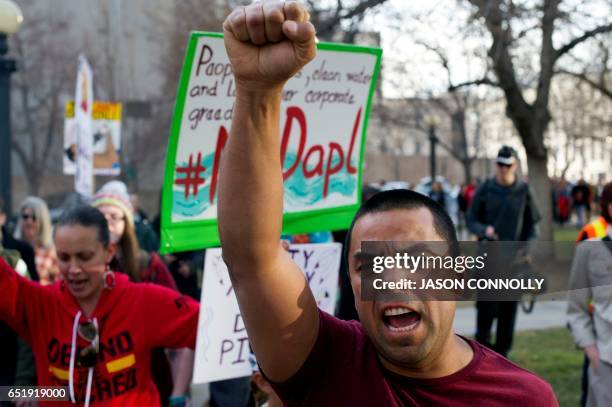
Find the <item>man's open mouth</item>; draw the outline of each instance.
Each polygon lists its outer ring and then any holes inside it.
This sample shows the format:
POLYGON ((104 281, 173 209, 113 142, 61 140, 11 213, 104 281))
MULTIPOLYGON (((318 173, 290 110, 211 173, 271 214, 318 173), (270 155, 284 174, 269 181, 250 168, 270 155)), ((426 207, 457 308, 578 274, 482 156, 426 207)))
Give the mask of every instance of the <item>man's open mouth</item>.
POLYGON ((383 315, 383 321, 390 330, 394 332, 406 332, 416 328, 421 319, 421 315, 417 311, 402 307, 385 308, 383 315))

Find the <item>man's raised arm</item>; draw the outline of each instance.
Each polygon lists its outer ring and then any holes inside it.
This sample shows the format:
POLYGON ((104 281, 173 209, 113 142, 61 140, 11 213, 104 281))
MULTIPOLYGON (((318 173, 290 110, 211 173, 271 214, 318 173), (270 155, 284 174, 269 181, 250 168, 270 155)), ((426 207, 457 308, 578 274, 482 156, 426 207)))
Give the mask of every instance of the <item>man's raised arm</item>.
POLYGON ((310 22, 308 13, 302 5, 293 1, 266 1, 235 9, 224 22, 225 44, 236 80, 236 100, 230 137, 223 154, 220 177, 218 215, 222 248, 249 337, 263 371, 274 381, 282 381, 292 376, 302 365, 314 345, 318 332, 318 312, 316 303, 302 273, 280 244, 283 207, 283 182, 280 158, 279 123, 281 94, 284 84, 315 56, 316 50, 314 28, 310 22))

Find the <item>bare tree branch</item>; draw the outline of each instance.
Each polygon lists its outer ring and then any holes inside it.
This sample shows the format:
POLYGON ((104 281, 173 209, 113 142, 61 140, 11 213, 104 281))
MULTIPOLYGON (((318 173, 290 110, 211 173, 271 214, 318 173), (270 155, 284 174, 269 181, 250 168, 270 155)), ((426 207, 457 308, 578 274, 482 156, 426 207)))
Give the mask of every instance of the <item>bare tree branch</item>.
POLYGON ((555 60, 559 58, 571 50, 576 46, 585 41, 599 34, 610 32, 612 32, 612 23, 597 27, 591 30, 585 32, 580 36, 575 38, 569 42, 565 45, 556 50, 555 55, 555 60))
POLYGON ((449 86, 448 91, 453 92, 462 88, 467 87, 478 85, 486 85, 496 87, 502 87, 499 83, 495 81, 485 77, 480 79, 469 81, 464 82, 457 84, 449 86))
MULTIPOLYGON (((341 11, 338 7, 342 6, 342 2, 338 2, 334 15, 322 21, 320 21, 317 27, 317 31, 318 35, 324 38, 330 37, 333 33, 337 31, 339 26, 342 21, 361 16, 369 9, 376 7, 386 2, 388 0, 362 0, 357 5, 350 9, 345 9, 341 11)), ((318 10, 319 14, 322 10, 318 10)))
POLYGON ((564 69, 559 69, 556 73, 568 75, 576 78, 584 82, 600 92, 612 100, 612 91, 599 82, 597 82, 588 77, 585 73, 580 73, 574 72, 564 69))
MULTIPOLYGON (((58 137, 58 127, 61 122, 63 111, 60 100, 65 97, 67 84, 72 82, 66 73, 74 68, 72 64, 76 59, 73 49, 77 48, 65 37, 66 25, 58 14, 52 18, 40 11, 39 15, 33 12, 29 15, 28 22, 17 34, 11 37, 12 47, 21 65, 14 76, 14 100, 13 107, 16 118, 12 121, 13 131, 12 149, 18 157, 26 176, 29 194, 39 194, 51 160, 55 157, 61 157, 61 137, 58 137)), ((24 0, 25 6, 31 5, 33 0, 24 0)))

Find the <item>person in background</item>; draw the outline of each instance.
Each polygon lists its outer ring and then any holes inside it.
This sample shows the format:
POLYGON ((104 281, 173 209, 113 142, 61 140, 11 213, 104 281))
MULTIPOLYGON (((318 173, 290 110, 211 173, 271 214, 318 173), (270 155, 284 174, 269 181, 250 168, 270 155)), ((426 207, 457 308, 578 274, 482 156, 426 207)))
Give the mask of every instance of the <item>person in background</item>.
MULTIPOLYGON (((36 369, 31 347, 22 339, 5 323, 0 321, 0 366, 0 386, 36 386, 36 369)), ((38 281, 38 274, 36 269, 34 249, 26 242, 16 239, 9 234, 6 225, 7 216, 4 210, 4 201, 0 197, 0 256, 8 263, 22 276, 29 278, 33 281, 38 281)), ((0 402, 0 406, 4 406, 4 402, 0 402)))
POLYGON ((434 181, 431 186, 431 190, 429 194, 430 199, 431 198, 441 206, 446 209, 446 194, 443 189, 443 187, 441 183, 437 181, 434 181))
MULTIPOLYGON (((111 245, 115 248, 115 255, 113 259, 113 268, 117 271, 124 273, 134 282, 148 282, 163 286, 177 291, 177 286, 164 262, 156 253, 148 253, 139 247, 134 225, 134 211, 131 205, 126 185, 120 181, 109 181, 94 195, 91 205, 100 210, 106 219, 109 227, 111 245)), ((154 381, 158 388, 162 404, 166 404, 173 390, 173 377, 170 363, 164 349, 155 349, 152 356, 153 360, 151 364, 154 381)))
POLYGON ((20 210, 20 214, 14 236, 17 239, 23 239, 35 249, 35 262, 40 284, 45 285, 54 283, 60 276, 58 262, 52 240, 52 228, 49 211, 46 202, 39 197, 29 196, 21 203, 20 210))
POLYGON ((134 219, 135 231, 139 244, 140 248, 150 253, 159 250, 159 240, 158 236, 152 227, 149 217, 140 206, 140 202, 138 194, 130 194, 130 201, 132 205, 134 213, 134 219))
POLYGON ((200 300, 201 283, 203 273, 204 255, 205 251, 190 251, 174 253, 165 255, 164 259, 173 278, 180 292, 198 301, 200 300))
POLYGON ((466 201, 466 208, 467 206, 468 210, 472 203, 473 198, 478 187, 480 183, 478 179, 477 178, 473 178, 470 183, 466 186, 466 188, 464 192, 464 197, 466 201))
MULTIPOLYGON (((601 238, 605 236, 607 232, 607 229, 611 221, 602 214, 594 220, 583 227, 579 233, 577 238, 577 242, 593 238, 601 238)), ((602 196, 603 198, 603 191, 602 196)))
POLYGON ((463 184, 461 188, 457 197, 458 203, 458 232, 462 240, 468 239, 467 232, 467 214, 477 187, 477 179, 473 179, 467 184, 463 184))
POLYGON ((249 354, 249 361, 252 370, 251 381, 253 390, 251 402, 249 403, 248 407, 283 407, 283 404, 270 383, 261 373, 254 354, 249 354))
MULTIPOLYGON (((533 192, 527 183, 520 180, 517 173, 519 163, 516 150, 508 146, 503 146, 499 151, 496 159, 497 167, 495 176, 489 179, 480 186, 475 195, 467 217, 467 223, 469 230, 481 240, 502 241, 527 241, 535 239, 538 233, 537 224, 541 218, 533 192)), ((477 323, 476 340, 506 357, 512 346, 518 301, 477 301, 477 323), (494 344, 490 340, 493 321, 497 319, 496 340, 494 344)))
POLYGON ((141 208, 140 203, 139 195, 137 193, 133 193, 131 194, 130 195, 130 201, 134 209, 134 219, 137 221, 149 221, 149 217, 145 211, 141 208))
MULTIPOLYGON (((15 331, 5 323, 0 320, 0 386, 36 386, 36 371, 34 359, 31 348, 23 339, 19 338, 15 331)), ((29 272, 26 264, 21 258, 20 253, 16 250, 4 248, 2 244, 2 232, 0 229, 0 257, 16 271, 20 275, 25 278, 30 278, 29 272)), ((0 400, 0 407, 11 406, 11 403, 0 400)), ((28 405, 28 402, 18 402, 17 407, 24 407, 28 405)))
POLYGON ((582 179, 571 189, 572 206, 576 213, 577 219, 577 225, 580 229, 590 220, 591 200, 591 191, 590 187, 584 179, 582 179))
POLYGON ((20 257, 25 263, 30 278, 34 281, 40 281, 36 267, 35 258, 35 253, 33 247, 26 242, 22 240, 15 239, 9 232, 7 226, 6 228, 7 215, 4 210, 4 201, 0 196, 0 245, 8 250, 15 250, 19 253, 20 257))
POLYGON ((557 219, 560 225, 564 225, 569 219, 571 214, 571 199, 569 187, 567 182, 564 178, 560 178, 556 186, 554 195, 555 197, 555 204, 557 219))
MULTIPOLYGON (((611 184, 607 184, 606 186, 603 186, 600 194, 600 216, 596 219, 583 227, 579 233, 576 241, 581 242, 587 240, 595 240, 604 238, 608 234, 609 236, 608 230, 612 221, 610 215, 610 211, 605 209, 612 203, 611 184)), ((586 406, 589 386, 589 370, 590 362, 588 357, 585 353, 582 372, 582 384, 581 388, 582 392, 581 397, 581 406, 586 406)), ((592 304, 591 303, 590 311, 591 315, 593 309, 592 304)))
MULTIPOLYGON (((111 266, 115 248, 110 242, 108 225, 103 214, 95 208, 84 206, 62 213, 54 232, 54 239, 63 278, 48 286, 41 286, 20 276, 4 260, 0 259, 0 319, 9 325, 31 344, 35 354, 39 386, 67 386, 71 403, 111 406, 161 406, 158 393, 151 376, 150 356, 154 348, 195 348, 199 308, 197 303, 173 290, 150 284, 133 284, 126 275, 114 271, 111 266)), ((65 405, 66 402, 48 402, 47 405, 65 405)))
POLYGON ((106 216, 111 236, 111 243, 116 246, 116 253, 117 269, 127 274, 132 281, 152 282, 176 290, 176 285, 166 265, 156 253, 148 253, 140 248, 135 232, 134 213, 125 184, 120 181, 110 181, 103 186, 94 196, 92 200, 92 206, 99 209, 106 216))
MULTIPOLYGON (((204 251, 190 251, 185 252, 166 254, 164 259, 180 293, 186 295, 199 302, 200 300, 200 287, 199 280, 204 262, 204 251)), ((168 405, 172 407, 184 407, 189 405, 190 395, 190 386, 192 379, 195 354, 191 351, 186 350, 170 358, 173 362, 173 381, 174 385, 172 393, 170 396, 168 405)))
MULTIPOLYGON (((201 288, 205 251, 188 251, 168 254, 164 257, 181 293, 199 301, 201 296, 201 288)), ((248 377, 242 377, 233 379, 217 381, 210 383, 210 407, 224 407, 245 406, 250 394, 250 381, 248 377)), ((169 401, 171 407, 181 407, 187 405, 190 395, 190 387, 194 363, 194 353, 187 350, 177 356, 174 363, 174 389, 169 401)))
MULTIPOLYGON (((612 226, 608 225, 604 237, 593 237, 579 243, 576 249, 570 277, 567 317, 569 326, 576 345, 584 350, 589 363, 586 368, 588 380, 583 376, 583 384, 587 382, 587 392, 583 387, 583 396, 587 396, 584 404, 588 407, 612 405, 612 394, 609 389, 612 378, 612 305, 610 301, 612 282, 612 271, 609 266, 612 262, 612 226)), ((609 224, 612 217, 612 183, 608 183, 604 188, 601 195, 601 214, 609 224)))

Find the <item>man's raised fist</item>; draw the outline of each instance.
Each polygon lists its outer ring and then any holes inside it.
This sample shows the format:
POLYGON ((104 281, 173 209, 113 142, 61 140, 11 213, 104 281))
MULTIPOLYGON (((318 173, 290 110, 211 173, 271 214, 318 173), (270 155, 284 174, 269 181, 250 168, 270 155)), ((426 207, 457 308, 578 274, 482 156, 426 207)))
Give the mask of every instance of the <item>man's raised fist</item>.
POLYGON ((236 8, 227 18, 223 25, 226 49, 233 68, 238 90, 273 90, 282 88, 287 81, 313 59, 316 53, 315 30, 309 20, 310 16, 305 7, 296 1, 287 1, 267 0, 236 8))

